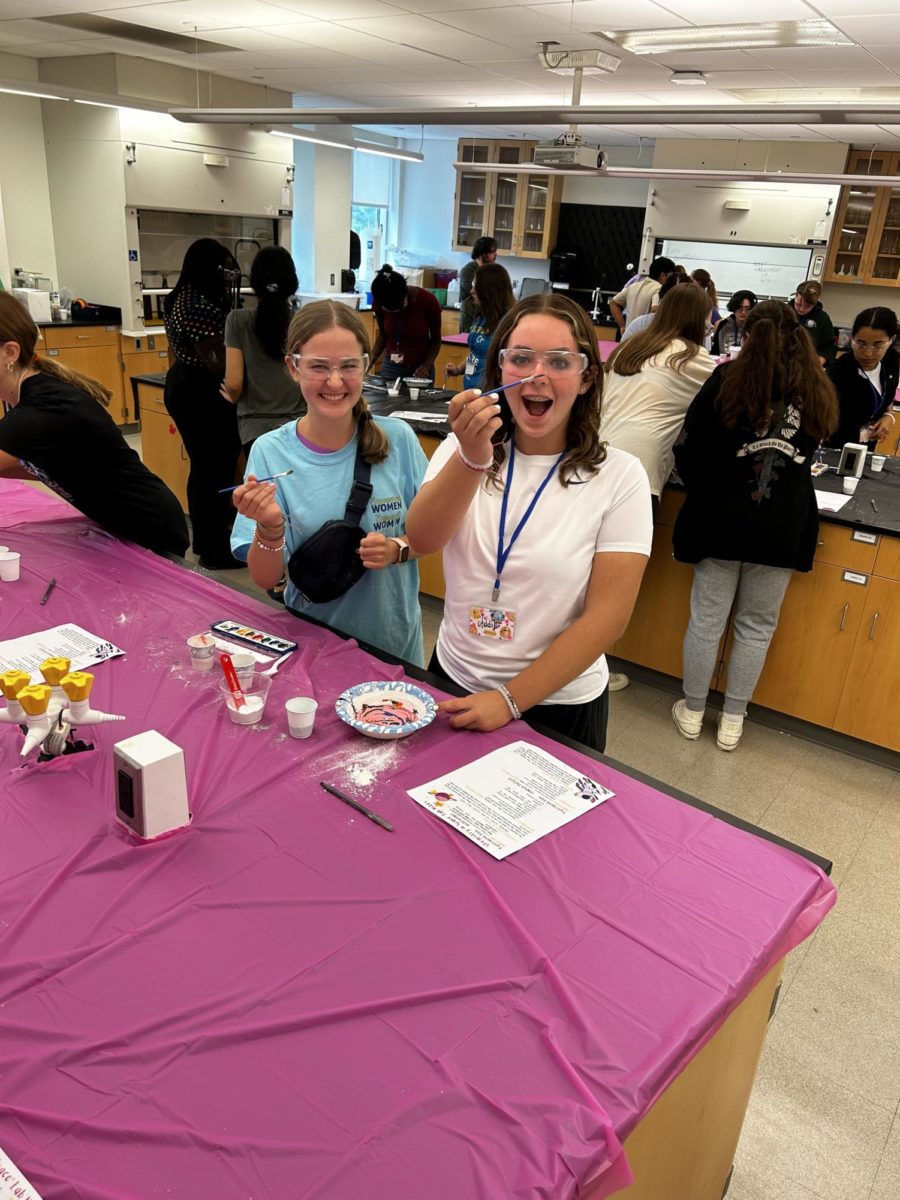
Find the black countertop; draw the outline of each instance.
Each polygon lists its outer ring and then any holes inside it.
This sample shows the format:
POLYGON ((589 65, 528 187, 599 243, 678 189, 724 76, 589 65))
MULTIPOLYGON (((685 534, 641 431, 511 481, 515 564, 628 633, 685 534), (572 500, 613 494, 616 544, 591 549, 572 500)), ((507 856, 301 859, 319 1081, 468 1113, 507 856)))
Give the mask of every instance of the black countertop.
MULTIPOLYGON (((820 512, 822 521, 862 531, 891 536, 900 536, 900 459, 887 456, 881 473, 873 473, 868 468, 860 479, 856 492, 837 513, 820 512)), ((374 412, 380 415, 390 415, 397 411, 413 411, 442 416, 446 415, 448 402, 455 393, 448 390, 423 388, 414 402, 404 390, 398 397, 388 397, 386 390, 374 384, 365 388, 366 398, 374 412)), ((409 424, 416 433, 442 439, 450 433, 448 421, 409 420, 409 424)), ((842 495, 842 479, 832 470, 813 480, 816 491, 842 495)), ((165 381, 165 373, 149 373, 131 377, 136 382, 143 382, 162 387, 165 381)), ((823 456, 827 464, 836 468, 839 457, 839 451, 826 450, 823 456)))

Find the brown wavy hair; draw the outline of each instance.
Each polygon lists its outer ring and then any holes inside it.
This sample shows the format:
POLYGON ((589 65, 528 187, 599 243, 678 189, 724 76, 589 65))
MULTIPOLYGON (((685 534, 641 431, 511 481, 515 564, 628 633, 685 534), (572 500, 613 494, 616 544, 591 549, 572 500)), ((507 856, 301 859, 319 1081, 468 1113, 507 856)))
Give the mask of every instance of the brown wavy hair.
POLYGON ((638 374, 649 360, 664 353, 673 341, 680 340, 685 344, 666 358, 665 366, 678 372, 699 353, 706 331, 710 305, 708 294, 693 283, 681 283, 670 290, 661 300, 655 316, 647 328, 622 342, 611 355, 606 367, 606 371, 622 376, 632 376, 638 374))
MULTIPOLYGON (((366 329, 355 310, 339 302, 324 300, 303 305, 294 315, 288 328, 286 344, 288 357, 293 353, 302 352, 303 345, 316 335, 336 327, 347 330, 355 336, 362 352, 371 358, 371 347, 366 329)), ((385 461, 389 452, 389 441, 384 431, 372 418, 371 411, 362 393, 352 410, 357 422, 364 460, 371 464, 385 461)))
MULTIPOLYGON (((585 311, 571 300, 558 292, 530 296, 518 302, 502 319, 495 331, 487 354, 482 391, 487 392, 501 383, 499 353, 507 344, 520 320, 531 315, 546 315, 561 320, 569 326, 578 349, 587 356, 588 366, 582 380, 590 384, 586 391, 577 397, 570 413, 566 433, 566 451, 559 470, 560 483, 565 487, 578 474, 595 474, 606 459, 606 444, 600 441, 599 432, 603 374, 595 330, 585 311)), ((494 447, 494 464, 488 475, 496 484, 506 453, 503 446, 494 447)))
POLYGON ((0 342, 15 342, 19 347, 19 365, 22 370, 32 368, 79 389, 107 408, 112 396, 112 392, 99 382, 66 367, 52 359, 37 356, 35 350, 40 333, 25 306, 8 292, 2 291, 0 295, 0 342))
POLYGON ((698 268, 691 272, 690 277, 692 281, 706 292, 714 308, 718 308, 718 298, 715 284, 708 271, 702 268, 698 268))
POLYGON ((792 402, 799 410, 801 429, 821 443, 837 428, 839 408, 835 390, 822 368, 806 330, 799 324, 793 306, 771 300, 758 303, 746 317, 740 356, 724 368, 716 405, 724 426, 730 429, 746 424, 761 434, 769 428, 776 413, 792 402))
POLYGON ((516 303, 509 275, 504 267, 494 262, 477 267, 474 278, 474 286, 477 297, 477 307, 484 320, 485 327, 488 332, 496 329, 503 317, 516 303))

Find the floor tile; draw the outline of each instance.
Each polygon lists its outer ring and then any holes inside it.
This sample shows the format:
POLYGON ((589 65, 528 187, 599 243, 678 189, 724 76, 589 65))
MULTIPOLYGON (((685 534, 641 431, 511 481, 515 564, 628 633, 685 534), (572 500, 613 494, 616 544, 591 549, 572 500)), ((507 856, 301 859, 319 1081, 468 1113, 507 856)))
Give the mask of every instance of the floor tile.
POLYGON ((771 1023, 766 1042, 768 1050, 785 1052, 836 1085, 892 1112, 900 1101, 900 1015, 892 986, 876 986, 851 970, 839 944, 817 938, 812 943, 771 1023))
POLYGON ((766 1170, 760 1170, 757 1164, 748 1164, 743 1161, 736 1163, 726 1200, 823 1200, 817 1194, 786 1176, 766 1170))
POLYGON ((888 1138, 893 1114, 834 1084, 829 1078, 809 1069, 802 1061, 767 1044, 758 1073, 736 1158, 737 1167, 744 1175, 789 1180, 804 1187, 823 1200, 867 1200, 888 1138))
POLYGON ((900 823, 881 813, 872 820, 849 869, 841 881, 838 904, 842 913, 862 923, 884 928, 900 929, 900 823))
POLYGON ((884 1153, 880 1162, 874 1185, 868 1200, 896 1200, 900 1195, 900 1115, 895 1120, 884 1153))
POLYGON ((758 822, 764 828, 833 862, 832 879, 839 885, 860 847, 873 818, 872 814, 798 781, 796 775, 787 784, 758 822))

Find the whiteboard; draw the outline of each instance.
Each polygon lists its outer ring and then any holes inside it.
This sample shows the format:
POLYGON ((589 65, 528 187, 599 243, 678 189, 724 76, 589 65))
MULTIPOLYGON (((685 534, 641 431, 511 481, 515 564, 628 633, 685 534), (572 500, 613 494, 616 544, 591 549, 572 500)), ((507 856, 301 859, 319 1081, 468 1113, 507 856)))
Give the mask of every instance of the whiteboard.
POLYGON ((798 285, 809 277, 812 248, 706 242, 686 240, 663 239, 661 254, 686 267, 688 273, 700 267, 709 272, 720 295, 728 296, 741 289, 750 289, 760 298, 788 299, 793 295, 798 285))

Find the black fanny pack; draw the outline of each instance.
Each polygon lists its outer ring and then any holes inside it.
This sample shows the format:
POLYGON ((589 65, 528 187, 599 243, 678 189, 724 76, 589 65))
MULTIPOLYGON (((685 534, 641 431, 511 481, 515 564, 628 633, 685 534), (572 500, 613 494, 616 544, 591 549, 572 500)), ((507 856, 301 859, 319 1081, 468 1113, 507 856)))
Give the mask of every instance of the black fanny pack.
POLYGON ((357 551, 364 535, 360 522, 374 490, 370 482, 371 466, 363 460, 361 439, 359 435, 354 471, 354 480, 342 520, 333 519, 325 523, 293 552, 288 563, 288 573, 291 580, 306 599, 314 603, 325 603, 342 596, 362 577, 366 570, 357 551))

